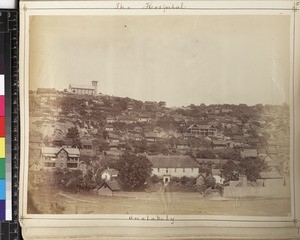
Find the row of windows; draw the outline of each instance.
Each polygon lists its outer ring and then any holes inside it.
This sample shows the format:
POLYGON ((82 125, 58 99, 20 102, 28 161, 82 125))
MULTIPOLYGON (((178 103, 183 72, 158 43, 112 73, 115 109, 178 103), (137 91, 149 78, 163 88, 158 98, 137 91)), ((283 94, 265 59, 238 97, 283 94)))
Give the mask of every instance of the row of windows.
MULTIPOLYGON (((52 162, 45 162, 44 166, 46 167, 55 168, 56 164, 52 162)), ((67 163, 67 168, 77 168, 78 164, 77 166, 77 163, 67 163)), ((64 167, 64 164, 62 163, 61 162, 60 167, 64 167)))
MULTIPOLYGON (((50 161, 57 160, 55 158, 51 157, 52 158, 48 157, 47 157, 42 158, 46 161, 50 161)), ((72 157, 74 158, 70 157, 69 156, 68 161, 77 161, 80 159, 77 157, 72 157)), ((64 159, 64 156, 60 156, 60 159, 64 159)))
MULTIPOLYGON (((165 173, 169 173, 169 169, 167 168, 165 168, 165 173)), ((185 172, 186 170, 186 168, 182 168, 182 172, 185 172)), ((157 170, 159 173, 161 169, 159 168, 157 168, 157 170)), ((174 172, 177 172, 177 168, 174 168, 174 172)), ((191 168, 191 172, 194 172, 194 168, 191 168)))

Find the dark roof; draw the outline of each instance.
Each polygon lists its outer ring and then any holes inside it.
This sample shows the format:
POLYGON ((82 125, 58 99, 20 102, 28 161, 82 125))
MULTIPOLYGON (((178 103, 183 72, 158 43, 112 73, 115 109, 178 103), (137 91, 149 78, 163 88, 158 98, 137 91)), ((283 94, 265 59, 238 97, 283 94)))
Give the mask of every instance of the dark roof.
POLYGON ((147 156, 147 157, 151 162, 153 166, 153 167, 160 168, 186 168, 190 167, 192 168, 199 167, 199 166, 191 157, 187 156, 177 156, 179 155, 174 156, 168 155, 169 156, 160 155, 157 155, 153 156, 147 156))
POLYGON ((144 134, 145 138, 158 138, 157 134, 153 132, 145 132, 144 134))
POLYGON ((106 185, 109 189, 110 187, 110 190, 115 191, 121 191, 121 189, 119 185, 116 181, 106 181, 108 182, 104 182, 99 188, 99 189, 106 185))
MULTIPOLYGON (((200 158, 196 158, 196 159, 199 164, 201 163, 205 163, 220 164, 224 164, 228 161, 230 160, 228 159, 212 159, 200 158)), ((234 161, 236 160, 232 161, 236 164, 239 164, 239 161, 234 161)))
POLYGON ((55 94, 56 92, 55 88, 38 88, 37 91, 38 94, 55 94))

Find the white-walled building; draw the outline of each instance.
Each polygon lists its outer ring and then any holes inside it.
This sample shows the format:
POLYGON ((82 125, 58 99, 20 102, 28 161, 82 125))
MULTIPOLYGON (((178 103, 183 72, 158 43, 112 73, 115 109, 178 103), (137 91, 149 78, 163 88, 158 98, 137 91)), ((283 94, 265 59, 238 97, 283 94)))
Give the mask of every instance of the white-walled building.
POLYGON ((86 85, 70 84, 69 87, 68 91, 72 93, 81 94, 93 95, 97 95, 98 93, 97 86, 98 88, 98 81, 91 81, 92 85, 86 85))
POLYGON ((163 178, 164 183, 168 183, 170 181, 171 177, 184 177, 182 176, 191 177, 198 177, 199 173, 199 166, 191 157, 187 156, 181 156, 175 155, 177 156, 173 156, 167 155, 169 156, 159 155, 156 155, 152 156, 147 156, 150 161, 151 161, 152 165, 152 174, 163 178))
POLYGON ((107 181, 111 181, 117 178, 118 176, 118 171, 114 169, 112 169, 108 168, 104 170, 101 174, 101 178, 107 181))

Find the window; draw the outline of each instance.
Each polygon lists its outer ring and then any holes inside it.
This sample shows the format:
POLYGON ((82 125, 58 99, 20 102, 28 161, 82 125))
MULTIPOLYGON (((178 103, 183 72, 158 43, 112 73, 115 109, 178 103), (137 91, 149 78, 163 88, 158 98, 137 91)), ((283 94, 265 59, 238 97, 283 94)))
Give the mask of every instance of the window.
POLYGON ((55 167, 55 163, 49 162, 45 162, 45 167, 53 167, 51 168, 55 167))
POLYGON ((77 163, 67 163, 67 167, 70 168, 77 168, 77 163))
POLYGON ((174 172, 177 172, 177 170, 178 169, 174 168, 174 172))
POLYGON ((183 168, 183 172, 185 172, 185 168, 183 168))
POLYGON ((168 168, 166 168, 166 173, 168 173, 168 168))
POLYGON ((157 171, 160 172, 160 168, 157 168, 157 171))

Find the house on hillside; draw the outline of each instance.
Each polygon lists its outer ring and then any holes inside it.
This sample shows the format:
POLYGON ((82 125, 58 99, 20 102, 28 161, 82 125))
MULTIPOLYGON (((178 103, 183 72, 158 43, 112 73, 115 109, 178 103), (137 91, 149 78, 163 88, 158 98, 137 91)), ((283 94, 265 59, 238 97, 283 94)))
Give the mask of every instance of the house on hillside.
POLYGON ((176 145, 176 148, 180 150, 185 150, 189 148, 189 144, 188 141, 184 140, 179 141, 176 145))
POLYGON ((138 117, 138 122, 145 123, 146 122, 150 122, 151 117, 150 119, 150 117, 145 115, 142 115, 138 117))
POLYGON ((41 156, 42 168, 47 169, 77 169, 78 167, 80 155, 79 149, 75 148, 63 147, 42 147, 41 150, 41 156))
POLYGON ((116 192, 122 191, 121 190, 121 189, 119 185, 116 181, 107 181, 103 183, 97 190, 98 194, 101 195, 112 195, 116 192))
POLYGON ((233 112, 232 109, 228 108, 222 108, 221 111, 222 114, 229 114, 233 112))
POLYGON ((105 131, 110 132, 114 131, 114 127, 111 125, 107 125, 106 124, 105 131))
POLYGON ((106 119, 106 123, 110 124, 113 123, 117 122, 117 119, 113 117, 107 117, 106 119))
POLYGON ((258 157, 258 153, 257 149, 242 149, 241 152, 241 157, 244 158, 256 158, 258 157))
POLYGON ((213 140, 211 144, 212 146, 212 148, 219 149, 225 149, 230 147, 230 143, 229 141, 221 140, 213 140))
POLYGON ((147 142, 153 142, 157 141, 158 137, 158 135, 156 133, 152 132, 146 132, 145 131, 144 136, 147 142))
POLYGON ((101 178, 106 181, 109 181, 116 180, 118 176, 118 171, 116 169, 112 169, 108 168, 104 170, 101 174, 101 178))
POLYGON ((172 177, 183 177, 183 176, 196 178, 199 174, 199 166, 191 157, 182 155, 173 155, 175 156, 169 155, 168 156, 162 155, 156 155, 152 156, 147 156, 147 158, 151 161, 152 165, 152 174, 162 178, 164 183, 168 183, 172 177))
POLYGON ((205 136, 214 136, 216 134, 217 130, 214 126, 215 125, 205 125, 193 124, 188 127, 187 132, 198 135, 205 136))
POLYGON ((38 88, 37 90, 37 94, 47 94, 45 95, 50 94, 56 94, 56 89, 54 88, 38 88))
POLYGON ((82 149, 91 150, 92 148, 92 140, 88 139, 82 139, 81 141, 82 145, 82 149))

